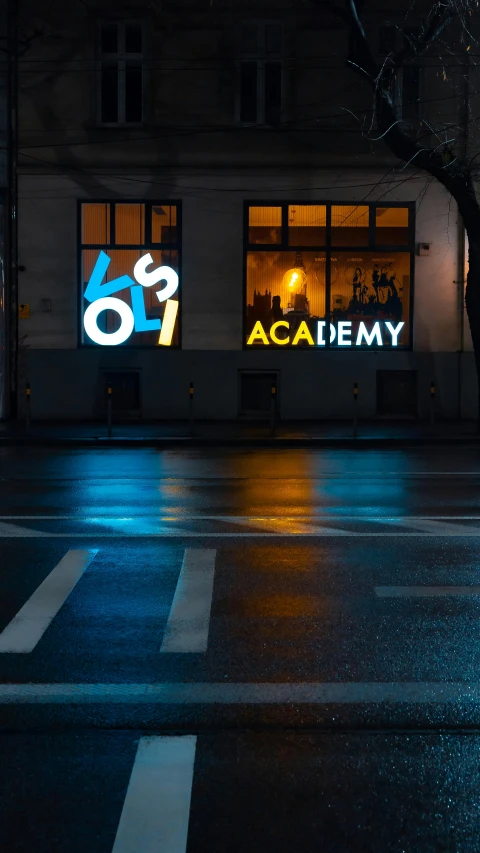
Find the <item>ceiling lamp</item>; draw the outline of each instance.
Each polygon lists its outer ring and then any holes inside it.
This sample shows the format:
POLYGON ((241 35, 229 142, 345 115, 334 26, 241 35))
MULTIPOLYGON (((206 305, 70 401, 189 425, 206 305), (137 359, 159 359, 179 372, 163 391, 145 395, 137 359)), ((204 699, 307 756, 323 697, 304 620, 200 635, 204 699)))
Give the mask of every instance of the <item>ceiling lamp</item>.
POLYGON ((283 277, 282 283, 288 290, 292 294, 305 292, 307 279, 306 270, 301 252, 296 252, 294 266, 285 273, 283 277))

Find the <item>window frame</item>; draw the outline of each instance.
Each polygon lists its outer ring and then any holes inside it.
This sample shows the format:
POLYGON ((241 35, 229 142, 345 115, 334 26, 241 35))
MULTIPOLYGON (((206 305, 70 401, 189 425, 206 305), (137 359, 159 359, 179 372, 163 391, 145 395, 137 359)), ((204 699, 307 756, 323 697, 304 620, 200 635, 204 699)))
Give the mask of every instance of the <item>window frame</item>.
MULTIPOLYGON (((404 352, 413 350, 414 335, 413 330, 414 309, 415 235, 415 223, 416 203, 382 201, 373 203, 360 200, 307 200, 292 199, 279 201, 274 199, 260 200, 244 200, 243 221, 243 296, 242 349, 260 351, 268 348, 247 346, 247 256, 249 252, 257 251, 284 252, 305 252, 320 251, 325 253, 326 261, 325 306, 325 318, 327 325, 331 322, 331 286, 330 275, 332 252, 368 252, 377 251, 410 253, 410 261, 409 324, 408 344, 402 346, 387 348, 372 345, 365 349, 375 352, 404 352), (288 208, 293 205, 304 206, 326 206, 326 244, 310 245, 288 245, 288 208), (363 246, 333 245, 331 239, 331 208, 338 206, 369 207, 368 245, 363 246), (376 208, 408 208, 409 213, 408 230, 408 242, 404 246, 375 243, 375 212, 376 208), (281 207, 282 211, 281 242, 273 244, 248 243, 249 227, 249 211, 250 207, 281 207)), ((344 352, 344 347, 330 346, 330 335, 326 332, 324 350, 344 352)), ((311 351, 311 347, 294 347, 290 345, 283 348, 284 350, 311 351)))
POLYGON ((97 21, 96 30, 96 48, 97 60, 96 83, 96 115, 97 125, 109 128, 119 127, 123 128, 142 127, 145 121, 145 40, 146 34, 145 21, 140 18, 124 19, 110 18, 103 18, 97 21), (141 110, 142 115, 140 121, 127 121, 125 114, 126 100, 126 65, 128 61, 138 62, 141 70, 141 89, 142 93, 141 110), (116 65, 118 73, 117 89, 118 105, 118 116, 115 122, 102 121, 102 69, 110 63, 116 65), (142 53, 127 53, 125 49, 125 28, 129 25, 137 25, 141 28, 142 38, 142 53), (103 53, 101 45, 103 25, 116 25, 118 29, 118 49, 116 53, 103 53))
POLYGON ((273 128, 280 127, 285 121, 285 72, 284 53, 285 33, 282 21, 269 19, 253 20, 242 20, 239 26, 237 35, 238 55, 236 62, 236 86, 235 115, 236 123, 243 127, 260 127, 273 128), (243 63, 251 63, 256 65, 257 73, 257 87, 256 98, 257 116, 255 121, 242 121, 241 116, 241 71, 243 63), (278 123, 273 124, 266 121, 266 101, 265 97, 266 67, 267 63, 276 63, 280 65, 280 117, 278 123), (266 26, 281 26, 281 42, 280 51, 268 53, 266 47, 266 26), (243 26, 255 26, 257 33, 257 49, 252 52, 242 50, 241 40, 242 36, 242 30, 243 26))
MULTIPOLYGON (((171 350, 177 350, 182 349, 182 202, 178 200, 155 200, 140 198, 124 198, 120 199, 102 198, 82 198, 77 200, 77 337, 77 349, 108 349, 93 342, 89 343, 82 339, 83 335, 84 295, 82 277, 82 254, 84 250, 94 250, 99 251, 118 250, 175 250, 178 255, 179 298, 178 319, 178 344, 163 348, 171 350), (143 245, 135 244, 115 244, 115 204, 141 204, 145 206, 145 240, 143 245), (101 244, 82 243, 82 208, 83 204, 108 204, 110 208, 110 229, 109 242, 101 244), (151 213, 154 206, 176 207, 178 240, 174 242, 151 242, 151 213)), ((115 349, 143 351, 163 349, 153 344, 133 344, 125 343, 118 347, 111 347, 115 349)))

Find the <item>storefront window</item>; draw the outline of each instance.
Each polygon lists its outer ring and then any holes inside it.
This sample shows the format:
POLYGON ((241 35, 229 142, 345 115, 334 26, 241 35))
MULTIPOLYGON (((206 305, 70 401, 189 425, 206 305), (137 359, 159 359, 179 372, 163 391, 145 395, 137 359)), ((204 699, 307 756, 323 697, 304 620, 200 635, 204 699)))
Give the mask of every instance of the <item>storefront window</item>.
POLYGON ((249 205, 246 253, 246 317, 245 342, 248 347, 343 347, 409 347, 411 339, 410 316, 412 284, 412 210, 406 206, 383 207, 379 205, 283 204, 275 207, 249 205), (251 223, 258 221, 260 211, 275 211, 276 221, 275 241, 269 241, 252 230, 251 223))
POLYGON ((250 244, 276 244, 281 243, 282 237, 282 208, 274 206, 251 206, 248 212, 248 222, 249 234, 248 239, 250 244))
POLYGON ((331 209, 331 241, 333 246, 363 246, 367 247, 369 244, 369 206, 347 205, 333 205, 331 209))
POLYGON ((101 202, 80 204, 82 243, 80 247, 81 287, 81 343, 88 345, 117 346, 179 346, 179 272, 180 254, 179 205, 155 203, 101 202))

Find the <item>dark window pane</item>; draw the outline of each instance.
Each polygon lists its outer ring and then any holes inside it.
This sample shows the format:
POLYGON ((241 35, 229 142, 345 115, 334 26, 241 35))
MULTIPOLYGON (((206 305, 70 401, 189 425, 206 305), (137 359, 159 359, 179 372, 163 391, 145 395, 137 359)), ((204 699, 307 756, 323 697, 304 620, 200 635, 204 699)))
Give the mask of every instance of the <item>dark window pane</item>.
POLYGON ((265 26, 265 50, 267 55, 273 55, 271 54, 281 55, 282 51, 282 26, 279 24, 269 24, 265 26))
POLYGON ((125 49, 126 53, 133 53, 142 54, 142 28, 141 24, 136 23, 134 24, 125 24, 125 49))
POLYGON ((173 205, 152 205, 151 238, 153 243, 173 243, 178 240, 177 219, 177 208, 173 205))
POLYGON ((118 70, 117 66, 110 67, 103 65, 101 72, 101 121, 107 123, 113 123, 118 122, 118 70))
POLYGON ((142 67, 136 64, 127 63, 125 71, 125 120, 128 122, 138 122, 142 121, 142 67))
POLYGON ((409 416, 413 417, 417 416, 417 370, 377 370, 377 411, 379 415, 398 417, 409 416))
POLYGON ((395 50, 396 36, 396 27, 391 25, 381 26, 379 32, 379 54, 384 55, 389 54, 395 50))
POLYGON ((257 119, 257 64, 254 62, 245 62, 241 64, 240 75, 240 120, 243 122, 255 122, 257 119))
POLYGON ((118 26, 115 22, 101 25, 101 53, 118 53, 118 26))
POLYGON ((418 117, 419 101, 419 68, 414 66, 404 66, 402 74, 402 117, 404 121, 413 121, 418 117))
POLYGON ((241 54, 257 54, 257 26, 254 24, 244 24, 241 29, 241 54))
POLYGON ((265 120, 267 124, 275 125, 280 123, 281 117, 281 88, 282 68, 281 63, 267 62, 265 65, 265 120))
POLYGON ((416 52, 415 47, 415 42, 419 35, 419 27, 410 27, 404 29, 404 47, 410 50, 413 50, 414 54, 416 52))

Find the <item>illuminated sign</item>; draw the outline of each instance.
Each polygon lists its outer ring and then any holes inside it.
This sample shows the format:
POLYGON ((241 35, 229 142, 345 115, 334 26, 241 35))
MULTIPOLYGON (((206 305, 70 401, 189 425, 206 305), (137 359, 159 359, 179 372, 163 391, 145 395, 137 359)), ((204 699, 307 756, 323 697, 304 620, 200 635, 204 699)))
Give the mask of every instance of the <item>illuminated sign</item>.
POLYGON ((169 266, 162 265, 151 270, 147 270, 154 262, 151 254, 144 255, 136 263, 133 270, 134 281, 129 275, 124 275, 102 284, 111 261, 109 257, 104 251, 100 251, 84 294, 85 299, 90 303, 85 311, 83 320, 85 332, 92 341, 103 346, 116 346, 127 341, 133 332, 146 332, 159 331, 158 344, 166 346, 171 346, 178 309, 178 301, 171 298, 178 291, 179 281, 178 274, 169 266), (164 281, 164 286, 154 292, 160 304, 165 302, 164 318, 147 318, 145 309, 144 288, 150 288, 164 281), (99 329, 98 318, 101 313, 108 310, 116 312, 120 320, 120 326, 116 331, 107 333, 99 329), (131 306, 125 301, 112 295, 128 288, 130 292, 131 306))
MULTIPOLYGON (((304 319, 292 329, 286 319, 277 321, 268 328, 264 328, 261 321, 257 321, 247 341, 248 346, 262 344, 266 346, 270 344, 298 346, 300 344, 304 345, 322 347, 326 346, 325 335, 326 320, 316 320, 314 329, 312 333, 312 323, 308 324, 304 319)), ((386 344, 394 347, 398 347, 398 339, 405 322, 400 322, 395 325, 388 321, 378 321, 369 326, 364 321, 356 322, 354 329, 351 321, 339 321, 335 323, 330 322, 330 343, 336 343, 338 347, 373 345, 380 347, 386 344)))

